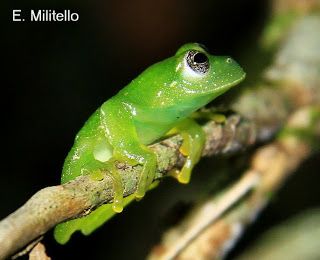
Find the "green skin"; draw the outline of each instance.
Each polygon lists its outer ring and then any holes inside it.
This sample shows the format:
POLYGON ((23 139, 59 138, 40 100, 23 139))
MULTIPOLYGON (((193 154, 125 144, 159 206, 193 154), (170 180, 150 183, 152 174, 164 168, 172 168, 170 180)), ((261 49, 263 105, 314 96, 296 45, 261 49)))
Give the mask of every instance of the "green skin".
POLYGON ((205 141, 203 129, 189 116, 194 112, 228 90, 244 79, 245 73, 237 63, 229 57, 219 57, 210 55, 200 44, 191 43, 181 46, 174 56, 152 65, 131 82, 116 95, 105 102, 89 119, 77 135, 74 144, 65 161, 62 174, 62 183, 68 182, 80 175, 88 174, 95 178, 108 170, 113 180, 114 188, 114 199, 112 207, 108 204, 101 206, 87 216, 58 225, 55 231, 55 237, 58 242, 63 244, 67 242, 74 231, 81 230, 85 235, 90 233, 117 212, 121 212, 124 205, 130 202, 133 196, 123 199, 123 188, 120 176, 114 165, 115 160, 134 165, 141 164, 143 167, 134 197, 139 198, 143 197, 153 181, 155 175, 157 160, 155 153, 146 146, 169 134, 180 133, 184 141, 180 149, 182 153, 186 155, 186 163, 176 177, 180 183, 188 183, 194 165, 199 161, 205 141))

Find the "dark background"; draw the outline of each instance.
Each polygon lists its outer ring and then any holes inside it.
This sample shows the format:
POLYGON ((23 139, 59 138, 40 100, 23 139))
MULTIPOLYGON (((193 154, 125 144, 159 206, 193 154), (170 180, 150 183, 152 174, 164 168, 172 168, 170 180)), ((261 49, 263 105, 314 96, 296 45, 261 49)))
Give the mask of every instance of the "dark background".
MULTIPOLYGON (((214 55, 232 55, 248 72, 263 62, 259 56, 249 62, 245 54, 259 53, 258 46, 259 35, 270 14, 269 1, 230 1, 190 1, 174 0, 152 1, 145 0, 131 1, 46 1, 4 1, 0 10, 6 11, 1 17, 3 27, 1 36, 2 64, 1 104, 2 108, 1 162, 0 217, 4 217, 19 207, 35 192, 44 187, 58 184, 63 160, 71 146, 75 135, 87 118, 102 102, 111 97, 146 67, 173 54, 180 45, 187 42, 199 42, 205 44, 214 55), (33 9, 54 9, 58 11, 68 9, 79 14, 79 22, 12 22, 12 9, 20 9, 27 14, 33 9)), ((223 163, 223 159, 202 160, 195 173, 191 184, 187 186, 178 185, 174 180, 166 180, 143 200, 132 205, 89 237, 76 234, 65 247, 54 243, 51 232, 46 235, 44 241, 49 255, 54 259, 143 259, 151 248, 160 238, 161 232, 176 222, 193 202, 202 198, 203 185, 211 180, 216 168, 223 163)), ((237 254, 265 229, 293 214, 309 207, 319 205, 320 198, 317 186, 320 178, 315 169, 319 166, 319 160, 311 158, 276 197, 260 219, 249 231, 233 254, 237 254)))

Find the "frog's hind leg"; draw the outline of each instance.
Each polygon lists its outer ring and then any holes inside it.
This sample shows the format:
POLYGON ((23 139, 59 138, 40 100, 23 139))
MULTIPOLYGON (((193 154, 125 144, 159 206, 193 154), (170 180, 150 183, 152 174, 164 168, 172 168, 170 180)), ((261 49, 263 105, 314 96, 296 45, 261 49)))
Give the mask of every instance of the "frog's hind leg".
POLYGON ((204 146, 205 140, 205 135, 200 125, 191 119, 185 119, 179 124, 175 127, 174 132, 179 133, 183 138, 183 142, 180 148, 180 152, 186 156, 187 156, 186 161, 180 172, 176 176, 179 182, 184 183, 188 183, 190 180, 192 170, 197 162, 200 160, 201 154, 204 146))

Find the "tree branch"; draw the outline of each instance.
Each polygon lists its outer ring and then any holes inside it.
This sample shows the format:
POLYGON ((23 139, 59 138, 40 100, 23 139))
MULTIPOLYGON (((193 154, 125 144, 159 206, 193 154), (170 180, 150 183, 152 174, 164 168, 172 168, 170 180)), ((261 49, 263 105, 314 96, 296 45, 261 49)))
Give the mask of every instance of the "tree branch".
MULTIPOLYGON (((66 220, 82 216, 87 214, 93 209, 104 203, 108 203, 112 202, 113 196, 113 186, 111 178, 105 173, 104 178, 98 181, 92 179, 88 176, 79 176, 76 179, 62 185, 44 188, 31 197, 24 205, 0 222, 0 259, 7 257, 14 253, 19 249, 46 232, 57 224, 66 220)), ((253 124, 242 118, 238 115, 231 115, 222 123, 218 123, 210 121, 203 127, 207 135, 207 143, 202 155, 206 156, 216 154, 236 151, 254 143, 256 139, 256 131, 253 124)), ((156 152, 158 159, 158 167, 155 180, 167 176, 168 172, 175 167, 182 167, 184 160, 183 155, 179 152, 179 148, 182 142, 181 136, 177 135, 150 146, 156 152)), ((121 163, 116 163, 124 184, 124 197, 134 193, 137 185, 139 175, 141 170, 141 166, 132 166, 121 163)))

